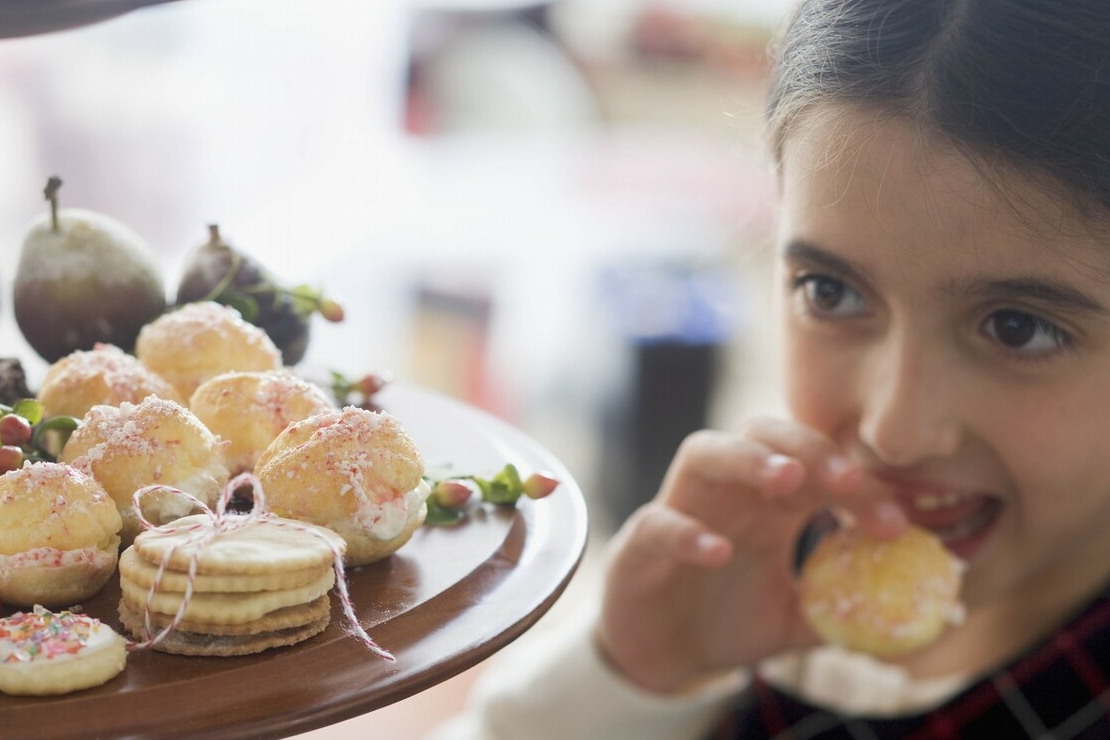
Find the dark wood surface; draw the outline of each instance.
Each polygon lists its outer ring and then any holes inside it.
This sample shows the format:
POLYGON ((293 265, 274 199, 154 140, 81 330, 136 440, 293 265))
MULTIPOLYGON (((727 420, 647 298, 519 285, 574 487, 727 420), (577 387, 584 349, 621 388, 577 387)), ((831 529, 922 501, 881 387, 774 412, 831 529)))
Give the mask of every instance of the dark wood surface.
MULTIPOLYGON (((489 473, 512 461, 525 472, 547 468, 563 482, 553 495, 540 501, 522 500, 515 510, 475 505, 464 523, 453 528, 422 528, 402 550, 385 561, 349 572, 349 583, 359 620, 377 642, 397 656, 394 664, 380 659, 343 631, 344 618, 333 596, 332 623, 323 634, 294 646, 239 658, 192 658, 147 651, 131 653, 124 673, 103 686, 54 698, 0 697, 0 736, 32 740, 66 737, 97 738, 276 738, 300 733, 369 712, 433 686, 482 661, 528 629, 559 597, 574 571, 585 547, 587 520, 583 497, 568 472, 551 454, 517 430, 480 411, 416 388, 392 387, 382 395, 383 406, 402 421, 432 466, 450 465, 457 472, 489 473)), ((118 581, 114 581, 85 606, 87 612, 117 627, 118 581)))
POLYGON ((178 1, 176 0, 0 0, 0 38, 18 37, 71 29, 109 19, 144 7, 178 1))

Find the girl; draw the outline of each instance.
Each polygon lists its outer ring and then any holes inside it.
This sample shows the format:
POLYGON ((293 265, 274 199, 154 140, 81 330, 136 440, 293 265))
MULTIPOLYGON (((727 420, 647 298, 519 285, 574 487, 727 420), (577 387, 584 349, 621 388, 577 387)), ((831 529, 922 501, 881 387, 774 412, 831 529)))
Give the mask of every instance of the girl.
POLYGON ((1100 0, 803 0, 782 38, 769 107, 769 129, 781 194, 779 260, 790 418, 751 420, 737 432, 701 431, 683 443, 655 500, 633 516, 612 542, 600 612, 585 638, 488 691, 482 713, 456 726, 457 737, 536 738, 1081 738, 1110 737, 1110 248, 1110 3, 1100 0), (896 662, 884 663, 819 645, 798 614, 793 565, 795 546, 806 527, 828 508, 843 509, 874 534, 894 537, 911 522, 933 531, 968 565, 963 590, 967 619, 931 646, 896 662))

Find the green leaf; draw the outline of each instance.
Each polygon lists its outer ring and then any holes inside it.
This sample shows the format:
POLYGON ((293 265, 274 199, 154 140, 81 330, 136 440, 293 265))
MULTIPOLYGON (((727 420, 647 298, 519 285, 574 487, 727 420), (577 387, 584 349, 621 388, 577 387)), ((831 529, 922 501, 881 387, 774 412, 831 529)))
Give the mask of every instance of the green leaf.
POLYGON ((502 470, 495 475, 493 481, 501 483, 511 490, 518 490, 523 493, 523 484, 517 469, 513 464, 507 463, 502 470))
POLYGON ((258 316, 259 312, 258 302, 254 297, 236 290, 227 289, 218 298, 219 301, 234 308, 239 311, 245 321, 250 323, 254 323, 258 316))
POLYGON ((459 524, 465 517, 465 513, 460 509, 455 509, 444 507, 436 502, 433 498, 428 498, 427 503, 428 510, 425 520, 425 525, 436 526, 453 526, 459 524))
POLYGON ((61 452, 72 433, 79 425, 79 420, 71 416, 56 416, 35 426, 32 434, 31 445, 38 453, 41 459, 53 461, 61 452))
POLYGON ((506 466, 483 485, 481 481, 474 479, 482 490, 483 500, 494 504, 506 506, 515 505, 523 493, 523 485, 516 467, 510 463, 506 466))
POLYGON ((320 290, 309 285, 302 284, 294 287, 289 291, 293 296, 305 298, 306 300, 319 301, 321 297, 322 293, 320 290))
POLYGON ((319 308, 323 295, 321 290, 305 284, 300 284, 287 291, 287 294, 291 300, 293 310, 299 315, 303 317, 308 317, 314 314, 319 308))
POLYGON ((13 413, 26 419, 31 426, 39 424, 42 419, 43 413, 43 408, 41 403, 34 399, 22 399, 15 404, 12 410, 13 413))

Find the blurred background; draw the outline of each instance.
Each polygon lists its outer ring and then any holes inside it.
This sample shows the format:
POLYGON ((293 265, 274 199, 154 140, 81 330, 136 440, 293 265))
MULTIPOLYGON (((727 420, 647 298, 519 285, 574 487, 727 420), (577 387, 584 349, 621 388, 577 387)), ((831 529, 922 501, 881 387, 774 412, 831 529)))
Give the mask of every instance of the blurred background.
MULTIPOLYGON (((101 210, 138 231, 155 255, 172 301, 186 265, 214 222, 227 240, 291 283, 319 285, 347 309, 343 324, 315 323, 304 366, 311 372, 380 373, 442 391, 501 416, 532 435, 564 461, 587 495, 594 542, 568 594, 535 629, 548 629, 589 593, 603 541, 634 508, 651 497, 679 441, 692 430, 778 407, 769 279, 775 208, 773 182, 760 136, 770 40, 789 0, 556 0, 550 3, 490 0, 191 0, 152 7, 88 27, 0 41, 0 357, 20 357, 34 383, 47 367, 24 342, 12 316, 12 286, 26 225, 46 208, 41 191, 49 174, 62 176, 61 205, 101 210)), ((389 726, 393 737, 415 738, 460 706, 480 667, 385 710, 302 736, 306 740, 358 737, 389 726)))

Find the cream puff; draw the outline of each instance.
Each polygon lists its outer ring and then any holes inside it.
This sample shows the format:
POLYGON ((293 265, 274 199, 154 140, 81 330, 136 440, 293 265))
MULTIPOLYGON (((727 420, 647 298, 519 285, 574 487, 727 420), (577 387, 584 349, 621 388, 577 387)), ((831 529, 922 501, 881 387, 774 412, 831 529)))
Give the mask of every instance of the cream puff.
POLYGON ((185 402, 174 386, 142 364, 139 360, 113 345, 98 344, 91 351, 78 350, 58 360, 49 367, 44 377, 37 396, 43 407, 45 418, 63 415, 82 417, 92 406, 100 404, 116 406, 124 402, 137 403, 150 394, 181 403, 185 402))
POLYGON ((322 389, 286 370, 261 372, 235 372, 222 374, 206 381, 194 392, 189 401, 189 408, 207 428, 227 442, 226 457, 233 474, 253 470, 260 455, 288 425, 314 415, 334 411, 336 407, 322 389))
POLYGON ((827 642, 882 658, 894 658, 922 649, 940 637, 945 629, 962 618, 963 610, 959 597, 964 565, 950 553, 936 536, 922 528, 913 526, 896 539, 878 539, 854 529, 843 529, 824 536, 804 563, 800 587, 802 613, 815 632, 827 642))
POLYGON ((416 445, 393 416, 349 406, 341 411, 316 415, 287 427, 264 452, 255 467, 270 509, 277 515, 325 526, 339 534, 348 543, 344 562, 359 566, 387 557, 409 540, 426 516, 427 483, 422 479, 424 466, 416 445))
POLYGON ((37 604, 53 607, 71 606, 91 597, 101 589, 115 571, 120 543, 121 517, 112 500, 94 478, 71 466, 57 463, 39 462, 0 475, 0 602, 27 607, 37 604))
MULTIPOLYGON (((63 448, 60 459, 88 472, 100 483, 114 501, 123 520, 122 539, 128 545, 143 528, 133 504, 133 495, 138 489, 157 484, 181 490, 210 505, 214 504, 230 477, 221 442, 190 411, 179 404, 150 395, 139 404, 124 403, 117 407, 99 405, 90 409, 63 448)), ((142 502, 142 513, 155 524, 165 523, 193 512, 195 505, 183 497, 164 491, 146 494, 142 502)))
POLYGON ((222 373, 233 371, 261 371, 281 369, 281 354, 268 335, 261 329, 245 321, 236 309, 213 302, 191 303, 163 315, 142 328, 136 342, 136 355, 143 364, 173 384, 184 399, 188 399, 201 383, 222 373))

